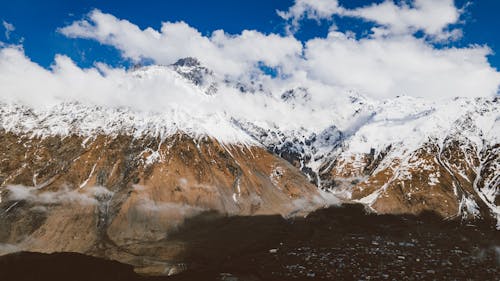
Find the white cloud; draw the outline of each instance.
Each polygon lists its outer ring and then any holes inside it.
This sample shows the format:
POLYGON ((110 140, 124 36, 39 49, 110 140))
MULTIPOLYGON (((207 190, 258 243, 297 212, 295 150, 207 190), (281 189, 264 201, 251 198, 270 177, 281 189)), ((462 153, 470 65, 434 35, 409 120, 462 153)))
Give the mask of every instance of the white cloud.
POLYGON ((218 73, 238 76, 255 68, 257 62, 262 62, 270 66, 275 66, 280 62, 299 56, 302 47, 300 42, 292 37, 284 37, 274 34, 266 35, 256 31, 246 30, 238 35, 230 35, 221 30, 214 31, 210 37, 203 36, 200 32, 184 22, 163 22, 160 31, 149 28, 143 30, 128 21, 118 19, 112 15, 103 13, 97 9, 88 14, 88 19, 81 20, 59 30, 68 37, 93 39, 103 44, 112 45, 122 52, 124 57, 137 61, 145 58, 149 58, 160 64, 171 64, 180 58, 191 56, 195 57, 218 73))
POLYGON ((331 32, 327 38, 310 40, 306 45, 304 67, 311 78, 319 80, 323 83, 351 89, 373 97, 388 98, 403 94, 413 96, 429 98, 443 98, 455 96, 486 96, 495 94, 499 85, 500 74, 489 66, 487 56, 492 52, 488 47, 474 46, 467 48, 455 48, 437 49, 423 40, 408 36, 402 36, 383 38, 366 38, 358 40, 350 38, 339 32, 331 32))
POLYGON ((286 20, 291 20, 291 25, 289 31, 298 31, 300 21, 304 19, 304 18, 318 21, 325 19, 331 19, 332 16, 336 14, 342 14, 344 10, 343 8, 339 6, 338 0, 295 0, 295 4, 286 11, 277 11, 278 15, 282 18, 286 20))
POLYGON ((3 19, 2 23, 5 30, 5 32, 4 34, 7 40, 10 40, 10 34, 15 30, 15 26, 12 24, 4 20, 3 19))
POLYGON ((345 8, 336 0, 296 0, 293 6, 286 11, 278 11, 278 15, 284 19, 291 21, 292 31, 298 29, 301 20, 305 18, 317 20, 326 19, 331 19, 335 15, 345 17, 353 17, 372 22, 379 26, 373 30, 375 35, 402 34, 412 34, 418 31, 422 31, 433 40, 437 40, 456 39, 462 35, 460 29, 455 29, 449 30, 449 26, 459 22, 462 11, 456 7, 453 0, 423 0, 399 1, 399 4, 392 0, 386 0, 382 2, 352 9, 345 8))
POLYGON ((458 28, 450 31, 446 30, 450 25, 458 23, 461 11, 454 4, 454 0, 414 0, 411 6, 402 1, 399 5, 389 0, 380 3, 343 12, 345 16, 350 16, 357 17, 374 22, 386 28, 392 33, 399 34, 406 34, 421 31, 435 39, 441 40, 451 37, 455 38, 461 36, 461 32, 458 28))

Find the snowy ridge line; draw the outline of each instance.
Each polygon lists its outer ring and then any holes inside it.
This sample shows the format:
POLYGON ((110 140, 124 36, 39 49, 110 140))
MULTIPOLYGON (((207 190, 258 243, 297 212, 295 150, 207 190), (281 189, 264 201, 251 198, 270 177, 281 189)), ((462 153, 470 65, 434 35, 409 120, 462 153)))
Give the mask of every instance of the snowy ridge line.
POLYGON ((348 159, 373 152, 377 155, 391 148, 378 167, 383 168, 394 159, 404 159, 427 142, 442 144, 450 137, 471 141, 480 151, 485 146, 490 146, 500 142, 500 105, 498 99, 485 99, 459 98, 439 103, 404 96, 384 101, 372 101, 352 96, 349 104, 332 105, 331 109, 322 109, 326 119, 329 111, 339 111, 338 118, 331 119, 328 126, 311 128, 304 125, 299 127, 283 125, 282 120, 262 120, 258 117, 238 118, 226 112, 194 112, 190 108, 174 107, 165 108, 164 112, 139 111, 124 107, 110 107, 84 104, 79 102, 63 102, 35 108, 15 103, 0 103, 0 128, 6 131, 33 137, 42 137, 54 135, 66 136, 72 134, 89 137, 101 134, 112 136, 122 134, 139 138, 144 136, 157 137, 164 139, 177 133, 184 133, 195 138, 212 137, 224 144, 241 144, 247 146, 263 146, 281 156, 300 159, 300 166, 317 174, 324 164, 336 159, 348 159))
POLYGON ((356 113, 352 117, 352 126, 336 126, 336 120, 332 120, 333 126, 328 127, 321 131, 299 130, 282 130, 278 127, 269 127, 258 126, 249 122, 240 122, 239 125, 259 142, 281 156, 299 159, 301 168, 308 168, 316 174, 327 165, 331 165, 335 159, 354 164, 362 160, 359 156, 373 153, 374 159, 384 153, 383 161, 377 165, 376 172, 386 168, 396 159, 403 163, 417 150, 428 144, 435 144, 441 146, 449 138, 463 140, 463 143, 473 143, 479 150, 499 143, 500 137, 500 105, 497 99, 473 99, 459 98, 440 103, 433 103, 420 99, 408 97, 401 97, 395 99, 372 104, 356 109, 356 113))
POLYGON ((342 142, 350 154, 368 153, 374 148, 376 153, 385 150, 390 145, 401 148, 400 154, 414 150, 431 138, 441 138, 457 130, 457 122, 463 123, 469 132, 466 136, 482 147, 482 142, 496 143, 500 141, 499 103, 498 98, 475 98, 427 99, 403 95, 385 100, 375 100, 353 91, 340 92, 319 89, 312 84, 296 85, 262 85, 259 80, 220 77, 204 66, 195 58, 184 58, 170 66, 152 65, 118 73, 115 82, 81 92, 69 91, 66 100, 41 93, 36 102, 32 97, 25 100, 13 93, 0 102, 0 125, 4 130, 20 133, 30 133, 36 136, 76 134, 86 136, 98 134, 126 134, 136 136, 150 135, 163 138, 181 131, 194 137, 209 136, 225 143, 256 145, 280 149, 284 146, 288 146, 314 160, 311 169, 318 170, 322 158, 342 142))
POLYGON ((418 149, 428 143, 433 143, 441 145, 449 138, 471 141, 480 151, 486 146, 492 146, 500 142, 500 104, 498 100, 460 98, 452 100, 445 104, 432 104, 419 109, 426 114, 414 114, 410 112, 421 105, 416 103, 414 109, 409 109, 410 103, 406 102, 395 106, 379 107, 371 120, 362 126, 352 135, 345 140, 346 147, 339 156, 339 159, 348 159, 362 153, 368 153, 373 149, 376 156, 390 147, 388 153, 379 167, 385 168, 395 159, 405 159, 418 149), (414 118, 407 118, 413 114, 414 118), (433 107, 432 111, 427 107, 433 107))
POLYGON ((127 135, 139 138, 146 136, 165 139, 178 133, 184 133, 195 138, 212 137, 224 144, 234 144, 248 146, 256 146, 260 145, 223 115, 194 116, 182 110, 169 110, 165 112, 156 112, 136 111, 123 107, 110 108, 101 106, 87 105, 77 102, 65 102, 42 108, 34 108, 23 105, 10 103, 0 103, 0 128, 8 132, 32 137, 65 136, 73 134, 89 138, 98 135, 107 135, 112 136, 127 135))

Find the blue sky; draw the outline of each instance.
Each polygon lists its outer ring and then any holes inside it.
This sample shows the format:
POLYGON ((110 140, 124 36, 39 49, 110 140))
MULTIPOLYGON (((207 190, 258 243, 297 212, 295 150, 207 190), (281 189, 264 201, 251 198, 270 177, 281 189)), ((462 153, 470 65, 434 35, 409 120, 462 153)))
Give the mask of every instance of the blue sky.
MULTIPOLYGON (((92 10, 96 8, 122 19, 126 19, 142 28, 152 27, 158 30, 162 21, 184 21, 206 35, 217 29, 236 34, 245 29, 254 29, 264 33, 274 33, 285 34, 285 21, 277 15, 276 10, 285 10, 294 4, 292 0, 271 1, 267 0, 231 0, 209 1, 203 0, 163 1, 152 1, 148 0, 136 1, 125 0, 117 1, 81 0, 70 1, 52 0, 41 1, 29 0, 18 0, 16 1, 3 1, 0 5, 0 20, 13 24, 15 28, 6 39, 5 28, 0 35, 0 41, 13 44, 22 42, 26 55, 35 62, 45 67, 53 63, 54 55, 59 53, 69 55, 79 66, 86 67, 93 65, 95 61, 102 61, 114 66, 129 65, 128 60, 121 57, 119 52, 113 46, 106 46, 92 40, 69 38, 57 32, 57 28, 63 27, 83 17, 92 10)), ((462 17, 465 22, 461 26, 464 35, 460 40, 437 45, 437 47, 448 46, 462 47, 471 44, 487 44, 496 53, 500 52, 500 18, 497 14, 500 9, 500 1, 492 0, 471 1, 462 17)), ((325 36, 330 24, 324 21, 320 25, 314 20, 303 22, 295 37, 303 41, 318 36, 325 36)), ((334 18, 341 31, 348 29, 357 32, 371 24, 356 19, 334 18)), ((353 8, 383 1, 350 0, 340 2, 345 8, 353 8)), ((500 69, 500 55, 496 54, 487 57, 494 68, 500 69)), ((463 7, 466 0, 455 1, 456 7, 463 7)))

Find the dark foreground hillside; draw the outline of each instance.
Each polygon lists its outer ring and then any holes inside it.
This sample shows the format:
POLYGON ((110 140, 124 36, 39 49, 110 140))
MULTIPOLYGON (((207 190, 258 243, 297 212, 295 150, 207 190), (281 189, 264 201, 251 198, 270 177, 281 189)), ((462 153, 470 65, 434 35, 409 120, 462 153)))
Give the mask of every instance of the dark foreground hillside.
POLYGON ((19 253, 0 257, 0 280, 224 280, 496 280, 500 274, 500 233, 491 228, 490 223, 466 225, 451 221, 444 221, 436 215, 428 213, 419 216, 367 215, 360 205, 349 205, 338 208, 331 208, 317 211, 304 218, 286 220, 278 216, 226 217, 213 213, 206 213, 189 220, 174 233, 170 234, 162 243, 178 242, 187 245, 183 255, 178 257, 178 262, 186 265, 187 270, 180 274, 169 277, 142 277, 134 273, 131 266, 115 262, 72 253, 45 254, 19 253))

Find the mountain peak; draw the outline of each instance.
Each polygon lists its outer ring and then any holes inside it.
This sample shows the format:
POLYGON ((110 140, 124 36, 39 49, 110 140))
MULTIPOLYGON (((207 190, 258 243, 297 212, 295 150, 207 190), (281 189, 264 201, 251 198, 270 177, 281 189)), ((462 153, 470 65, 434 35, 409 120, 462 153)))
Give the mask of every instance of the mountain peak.
POLYGON ((180 66, 191 67, 201 66, 201 65, 200 61, 196 58, 192 57, 186 57, 178 60, 172 65, 176 66, 180 66))
POLYGON ((177 60, 177 62, 172 65, 175 71, 183 77, 191 82, 195 85, 201 87, 204 92, 208 95, 212 95, 216 93, 218 89, 217 84, 213 71, 201 65, 200 61, 193 57, 188 57, 177 60))

